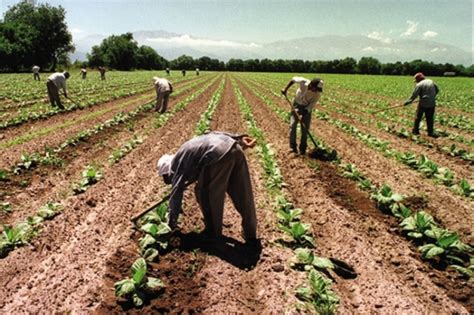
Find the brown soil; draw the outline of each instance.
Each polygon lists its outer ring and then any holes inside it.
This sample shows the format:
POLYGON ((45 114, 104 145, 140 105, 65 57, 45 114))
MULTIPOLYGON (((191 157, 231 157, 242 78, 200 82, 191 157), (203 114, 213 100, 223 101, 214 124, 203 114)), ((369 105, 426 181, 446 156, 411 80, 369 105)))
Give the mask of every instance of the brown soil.
MULTIPOLYGON (((0 261, 0 314, 38 313, 89 313, 106 314, 193 313, 296 313, 295 287, 306 282, 306 273, 289 269, 288 262, 292 256, 292 251, 277 242, 282 236, 276 225, 273 200, 265 188, 264 174, 255 150, 246 151, 250 169, 258 215, 261 249, 245 245, 241 237, 240 218, 230 201, 226 199, 224 219, 224 241, 215 243, 204 242, 199 233, 203 227, 201 213, 190 188, 186 193, 180 223, 179 241, 156 262, 149 264, 149 275, 163 279, 166 289, 155 292, 141 310, 132 308, 129 302, 114 298, 113 282, 129 277, 130 266, 137 257, 137 241, 142 234, 133 230, 129 219, 158 200, 169 189, 155 172, 156 161, 162 154, 176 151, 181 144, 193 136, 195 126, 220 81, 218 80, 182 112, 174 116, 161 128, 150 128, 146 140, 115 165, 106 169, 104 178, 81 195, 67 195, 62 201, 64 212, 45 224, 41 232, 30 245, 18 248, 0 261)), ((341 177, 334 164, 288 154, 287 134, 289 129, 264 103, 242 84, 238 83, 268 141, 276 151, 279 165, 286 184, 285 195, 298 207, 304 209, 304 221, 311 224, 316 239, 318 255, 341 258, 356 268, 359 278, 352 280, 335 279, 334 287, 341 300, 339 313, 439 313, 467 314, 474 312, 473 291, 457 273, 437 269, 421 260, 417 249, 398 233, 395 220, 377 210, 365 192, 360 191, 354 183, 341 177)), ((25 192, 25 201, 33 207, 36 194, 46 199, 47 194, 39 191, 54 188, 56 197, 60 187, 78 175, 85 163, 95 160, 103 164, 111 150, 135 133, 141 133, 152 124, 151 112, 137 118, 133 132, 122 127, 86 142, 69 152, 68 166, 75 169, 68 175, 60 174, 62 170, 39 169, 45 181, 31 184, 38 191, 25 192)), ((417 178, 403 167, 400 177, 390 176, 397 166, 359 145, 330 126, 314 122, 314 131, 328 143, 335 144, 344 160, 351 158, 358 167, 371 178, 386 180, 407 179, 438 189, 426 181, 417 178)), ((214 116, 211 129, 240 133, 246 132, 246 124, 241 118, 233 88, 227 74, 223 96, 214 116)), ((413 207, 424 207, 424 199, 412 199, 413 207)), ((439 200, 447 197, 436 191, 439 200)), ((435 204, 430 195, 428 206, 435 204)))
MULTIPOLYGON (((6 195, 4 200, 10 202, 14 210, 10 213, 0 213, 0 223, 5 224, 10 224, 31 215, 40 207, 50 200, 60 200, 68 197, 72 182, 79 181, 81 172, 88 164, 104 164, 100 169, 106 173, 110 168, 107 162, 108 156, 116 149, 135 135, 143 135, 153 124, 155 114, 143 113, 136 117, 130 122, 107 129, 74 146, 69 146, 57 155, 64 161, 63 167, 48 167, 40 166, 32 171, 16 176, 7 182, 0 182, 0 195, 6 195), (25 181, 30 184, 26 189, 21 185, 25 181)), ((190 95, 194 91, 190 91, 170 99, 169 109, 173 108, 176 104, 190 95)), ((62 133, 57 136, 59 141, 64 141, 66 136, 62 133)))
MULTIPOLYGON (((357 139, 325 121, 318 120, 313 117, 312 127, 316 130, 313 134, 335 149, 343 157, 345 162, 353 164, 375 184, 380 186, 385 182, 397 192, 409 196, 414 195, 424 197, 428 200, 426 211, 430 212, 434 217, 446 227, 458 232, 462 235, 464 241, 470 244, 474 244, 474 232, 472 228, 474 224, 474 217, 472 213, 474 202, 468 199, 455 194, 445 186, 437 184, 420 173, 392 159, 387 158, 377 151, 371 149, 357 139)), ((272 100, 282 108, 288 108, 287 103, 266 93, 272 100)), ((472 174, 469 170, 473 168, 468 166, 468 170, 461 173, 472 178, 472 174)), ((402 146, 404 140, 398 140, 402 146)), ((369 133, 374 134, 373 129, 369 133)))
MULTIPOLYGON (((465 313, 474 311, 473 288, 455 273, 437 270, 421 260, 417 251, 404 237, 398 234, 395 221, 392 217, 383 215, 378 211, 365 193, 359 192, 354 183, 341 177, 333 164, 290 155, 287 141, 288 127, 257 97, 243 87, 243 94, 255 110, 254 114, 268 138, 278 151, 279 164, 290 191, 297 201, 296 206, 305 209, 304 214, 308 222, 311 222, 317 236, 318 250, 325 256, 333 256, 344 260, 356 267, 359 277, 352 281, 340 281, 335 285, 343 303, 339 310, 343 313, 357 312, 363 313, 380 312, 449 313, 456 312, 465 313)), ((328 125, 320 126, 318 121, 316 134, 320 136, 325 131, 331 131, 331 137, 323 140, 331 144, 341 141, 340 135, 328 125)), ((342 151, 337 150, 343 158, 354 156, 368 157, 372 155, 342 151)), ((377 178, 386 178, 385 173, 381 172, 377 178)), ((355 151, 354 144, 344 146, 355 151)))

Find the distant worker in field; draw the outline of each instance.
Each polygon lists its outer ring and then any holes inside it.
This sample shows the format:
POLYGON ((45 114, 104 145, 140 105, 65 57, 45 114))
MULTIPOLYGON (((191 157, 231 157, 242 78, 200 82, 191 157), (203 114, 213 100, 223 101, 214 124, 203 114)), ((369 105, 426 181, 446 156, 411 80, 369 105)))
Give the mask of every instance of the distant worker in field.
POLYGON ((182 69, 184 70, 181 71, 183 76, 187 75, 186 74, 186 70, 182 69))
POLYGON ((199 70, 200 72, 199 68, 196 68, 196 75, 199 76, 199 70))
POLYGON ((434 132, 434 118, 436 102, 436 95, 440 92, 438 87, 431 79, 426 79, 423 73, 419 72, 420 73, 416 73, 414 77, 416 84, 415 88, 410 98, 406 101, 405 101, 404 105, 409 105, 419 96, 419 101, 416 113, 414 124, 412 131, 414 135, 419 135, 419 126, 424 114, 425 115, 427 124, 428 136, 437 138, 437 136, 434 132))
POLYGON ((49 76, 46 83, 48 94, 49 99, 53 107, 57 106, 61 109, 65 109, 61 102, 59 95, 59 90, 62 89, 65 97, 68 98, 66 85, 66 81, 70 76, 68 72, 56 72, 49 76))
POLYGON ((105 76, 106 70, 104 67, 100 66, 98 67, 98 71, 99 71, 101 76, 101 80, 105 80, 105 76))
POLYGON ((165 70, 167 75, 169 76, 170 74, 170 69, 169 68, 165 68, 167 69, 165 70))
POLYGON ((32 70, 34 77, 35 82, 36 80, 40 81, 40 74, 39 76, 40 67, 36 65, 35 64, 32 68, 32 70))
MULTIPOLYGON (((301 139, 299 147, 300 154, 302 155, 306 154, 307 142, 307 136, 310 129, 312 110, 313 108, 320 98, 323 90, 323 80, 316 78, 311 80, 301 77, 294 76, 288 83, 285 88, 280 91, 285 97, 289 88, 295 83, 299 84, 295 97, 293 101, 293 105, 298 115, 299 115, 304 126, 301 126, 301 139)), ((297 128, 298 120, 293 111, 292 112, 290 122, 290 134, 289 138, 290 148, 294 153, 298 153, 297 148, 296 132, 297 128)))
POLYGON ((171 82, 166 79, 157 77, 153 77, 153 81, 155 88, 157 96, 156 98, 156 102, 155 111, 159 111, 161 113, 165 113, 167 109, 170 94, 173 92, 173 88, 171 82))
POLYGON ((82 67, 80 73, 83 80, 86 79, 87 73, 87 69, 83 68, 82 67))
POLYGON ((169 224, 172 229, 177 228, 178 217, 181 212, 181 208, 184 191, 188 185, 197 181, 195 188, 195 195, 204 217, 205 228, 204 234, 211 239, 222 237, 222 231, 224 203, 226 192, 230 197, 235 207, 242 219, 243 236, 248 243, 252 244, 256 241, 257 220, 251 181, 247 162, 243 149, 255 147, 255 140, 244 135, 238 135, 222 132, 212 132, 194 138, 184 143, 174 155, 165 154, 158 161, 158 172, 166 184, 172 184, 172 189, 169 204, 169 224))

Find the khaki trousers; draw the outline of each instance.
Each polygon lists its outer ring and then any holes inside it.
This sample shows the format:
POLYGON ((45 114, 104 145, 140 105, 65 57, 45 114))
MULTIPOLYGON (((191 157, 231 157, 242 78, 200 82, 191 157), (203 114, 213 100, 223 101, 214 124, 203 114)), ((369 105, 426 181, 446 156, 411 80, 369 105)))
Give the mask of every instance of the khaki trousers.
POLYGON ((223 213, 225 194, 228 193, 236 209, 239 213, 242 219, 241 223, 243 231, 243 237, 247 240, 256 238, 257 220, 251 182, 246 159, 242 149, 237 143, 221 160, 216 163, 206 167, 200 173, 195 189, 196 198, 201 208, 204 217, 206 232, 214 237, 222 236, 223 213))
POLYGON ((170 92, 159 92, 161 93, 157 93, 157 99, 155 109, 161 113, 165 113, 167 109, 169 98, 170 92))

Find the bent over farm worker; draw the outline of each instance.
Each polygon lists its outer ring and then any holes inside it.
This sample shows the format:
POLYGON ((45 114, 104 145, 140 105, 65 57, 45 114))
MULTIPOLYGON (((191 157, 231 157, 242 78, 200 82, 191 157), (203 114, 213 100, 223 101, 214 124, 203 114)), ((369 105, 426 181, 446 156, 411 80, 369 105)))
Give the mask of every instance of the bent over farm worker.
POLYGON ((157 77, 153 77, 153 81, 155 88, 157 96, 156 99, 155 111, 160 111, 158 112, 162 113, 166 112, 168 104, 169 99, 169 95, 173 92, 173 88, 171 82, 166 79, 157 77))
POLYGON ((39 76, 40 67, 38 65, 34 65, 32 68, 32 70, 34 77, 35 82, 36 80, 40 81, 40 74, 39 76))
POLYGON ((176 228, 178 217, 181 211, 182 201, 184 190, 188 185, 197 181, 195 188, 195 195, 204 217, 205 229, 204 233, 211 238, 217 238, 222 235, 223 213, 225 194, 228 193, 235 207, 242 219, 243 236, 248 243, 256 240, 257 219, 250 176, 244 150, 255 146, 255 140, 243 135, 238 135, 222 132, 212 132, 194 138, 184 143, 174 155, 163 155, 158 162, 158 174, 163 177, 166 184, 172 184, 169 206, 169 224, 172 229, 176 228))
MULTIPOLYGON (((287 90, 295 83, 299 84, 295 97, 293 101, 293 105, 296 111, 301 117, 302 122, 306 128, 301 127, 301 139, 299 147, 300 154, 304 155, 306 153, 307 143, 307 134, 310 129, 311 117, 312 110, 316 103, 320 99, 324 82, 320 78, 315 78, 311 80, 301 77, 294 76, 288 83, 285 88, 281 90, 281 93, 286 96, 287 90)), ((290 121, 290 132, 289 141, 291 150, 295 153, 298 153, 297 148, 296 130, 297 128, 298 120, 293 110, 290 121)))
POLYGON ((419 101, 417 109, 413 128, 412 133, 418 136, 419 132, 419 126, 424 114, 426 118, 427 127, 428 131, 428 136, 432 137, 436 137, 434 130, 434 118, 436 103, 436 95, 440 92, 438 87, 431 79, 426 79, 423 73, 419 72, 420 73, 416 73, 414 77, 416 84, 415 88, 410 98, 406 101, 405 101, 404 105, 409 105, 419 96, 419 101))
POLYGON ((49 76, 46 83, 48 94, 49 99, 53 107, 57 105, 59 108, 64 109, 64 107, 61 102, 59 95, 59 90, 62 89, 65 97, 68 98, 67 94, 66 81, 70 76, 68 72, 57 72, 49 76))

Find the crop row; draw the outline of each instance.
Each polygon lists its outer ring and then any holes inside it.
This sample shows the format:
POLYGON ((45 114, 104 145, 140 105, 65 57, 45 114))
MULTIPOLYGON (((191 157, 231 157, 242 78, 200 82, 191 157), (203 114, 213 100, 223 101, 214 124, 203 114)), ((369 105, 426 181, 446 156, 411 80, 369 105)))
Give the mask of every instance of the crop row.
MULTIPOLYGON (((20 222, 11 227, 4 225, 3 230, 4 239, 10 240, 5 243, 0 237, 0 245, 4 243, 4 256, 10 251, 16 247, 26 244, 35 236, 40 232, 39 228, 42 221, 35 216, 34 219, 28 218, 26 222, 20 222), (18 240, 20 241, 10 242, 11 240, 18 240)), ((137 116, 140 112, 148 111, 154 106, 153 101, 140 106, 135 110, 125 115, 119 114, 113 118, 93 128, 80 133, 76 137, 66 140, 52 152, 58 153, 67 146, 73 145, 98 132, 112 126, 126 122, 137 116)), ((84 192, 91 186, 95 184, 104 177, 104 172, 100 170, 100 165, 89 165, 81 172, 81 181, 72 183, 72 192, 77 195, 84 192)), ((193 100, 197 97, 216 81, 217 77, 204 87, 194 93, 192 97, 188 97, 187 100, 180 103, 179 109, 173 108, 172 113, 167 115, 168 119, 178 112, 182 110, 193 100)), ((59 209, 64 210, 58 203, 50 202, 47 205, 55 211, 54 215, 48 215, 48 219, 59 213, 59 209)), ((134 147, 128 150, 124 155, 128 153, 140 143, 135 142, 134 147)), ((38 164, 32 163, 28 169, 31 169, 38 164)), ((44 211, 44 206, 39 210, 44 211)))
MULTIPOLYGON (((331 314, 335 312, 340 300, 331 288, 332 282, 317 270, 333 269, 335 267, 329 259, 321 257, 316 257, 311 249, 315 246, 310 224, 304 223, 300 220, 304 210, 295 207, 292 203, 288 201, 282 190, 283 184, 283 178, 277 163, 274 150, 269 143, 266 142, 263 131, 258 127, 253 115, 251 108, 243 96, 237 85, 234 89, 242 116, 247 123, 249 134, 257 140, 258 146, 258 152, 262 166, 266 175, 267 189, 274 198, 276 205, 276 215, 279 222, 278 227, 290 239, 283 239, 282 243, 294 249, 295 251, 295 260, 299 261, 298 257, 302 257, 302 253, 306 253, 308 257, 315 258, 310 262, 308 261, 307 268, 302 268, 308 272, 308 286, 302 286, 297 289, 296 294, 297 298, 304 302, 304 307, 308 310, 326 314, 331 314)), ((298 264, 291 265, 299 271, 298 264)))
MULTIPOLYGON (((163 289, 166 285, 161 279, 146 276, 147 271, 147 261, 152 262, 160 255, 160 251, 164 251, 168 248, 171 235, 171 230, 168 224, 168 202, 163 202, 150 211, 137 222, 140 230, 144 235, 139 240, 139 253, 140 257, 132 264, 130 271, 132 277, 115 282, 114 286, 115 290, 115 295, 119 298, 123 298, 132 302, 137 307, 141 307, 148 296, 147 295, 152 289, 163 289)), ((199 126, 208 126, 212 117, 214 111, 220 100, 222 94, 224 83, 223 79, 214 93, 209 102, 206 110, 202 115, 195 129, 195 133, 199 135, 202 128, 199 126)))
MULTIPOLYGON (((379 209, 385 213, 390 212, 396 217, 402 219, 400 226, 401 231, 406 234, 408 238, 415 239, 423 259, 440 261, 444 263, 451 264, 453 268, 472 278, 473 260, 472 254, 473 250, 469 245, 462 243, 457 233, 440 227, 429 214, 424 211, 419 211, 415 213, 403 204, 404 197, 400 194, 394 193, 388 185, 382 184, 380 190, 363 174, 353 165, 348 163, 344 163, 339 156, 335 161, 343 176, 356 181, 361 189, 371 192, 371 198, 376 202, 379 209)), ((285 119, 281 111, 274 109, 279 107, 277 105, 270 106, 277 114, 281 118, 285 119)), ((272 103, 268 98, 263 99, 267 105, 272 103)), ((326 144, 325 148, 330 148, 326 144)), ((257 92, 253 92, 258 96, 257 92)))
POLYGON ((63 109, 56 108, 52 108, 48 105, 44 106, 44 110, 34 111, 29 109, 10 119, 4 122, 0 123, 0 130, 8 127, 15 126, 28 122, 48 118, 59 113, 70 112, 79 109, 83 109, 97 104, 101 104, 104 102, 132 95, 144 92, 152 89, 151 84, 150 84, 140 88, 140 89, 131 91, 126 88, 122 88, 119 90, 108 90, 107 94, 95 95, 99 92, 95 90, 92 94, 76 99, 63 109))
MULTIPOLYGON (((400 152, 390 147, 388 141, 383 141, 367 133, 363 133, 357 128, 349 124, 336 119, 331 118, 325 113, 315 109, 315 115, 318 119, 327 121, 347 133, 351 135, 369 147, 383 153, 384 156, 393 158, 430 178, 434 178, 436 183, 439 183, 448 187, 457 194, 470 198, 474 198, 474 189, 466 179, 460 179, 455 184, 455 175, 452 171, 445 167, 441 167, 424 155, 417 156, 411 152, 400 152), (408 162, 406 157, 414 158, 417 160, 414 164, 411 158, 408 162)), ((273 102, 267 98, 263 101, 269 103, 273 102)), ((258 95, 262 98, 262 93, 258 95)))

